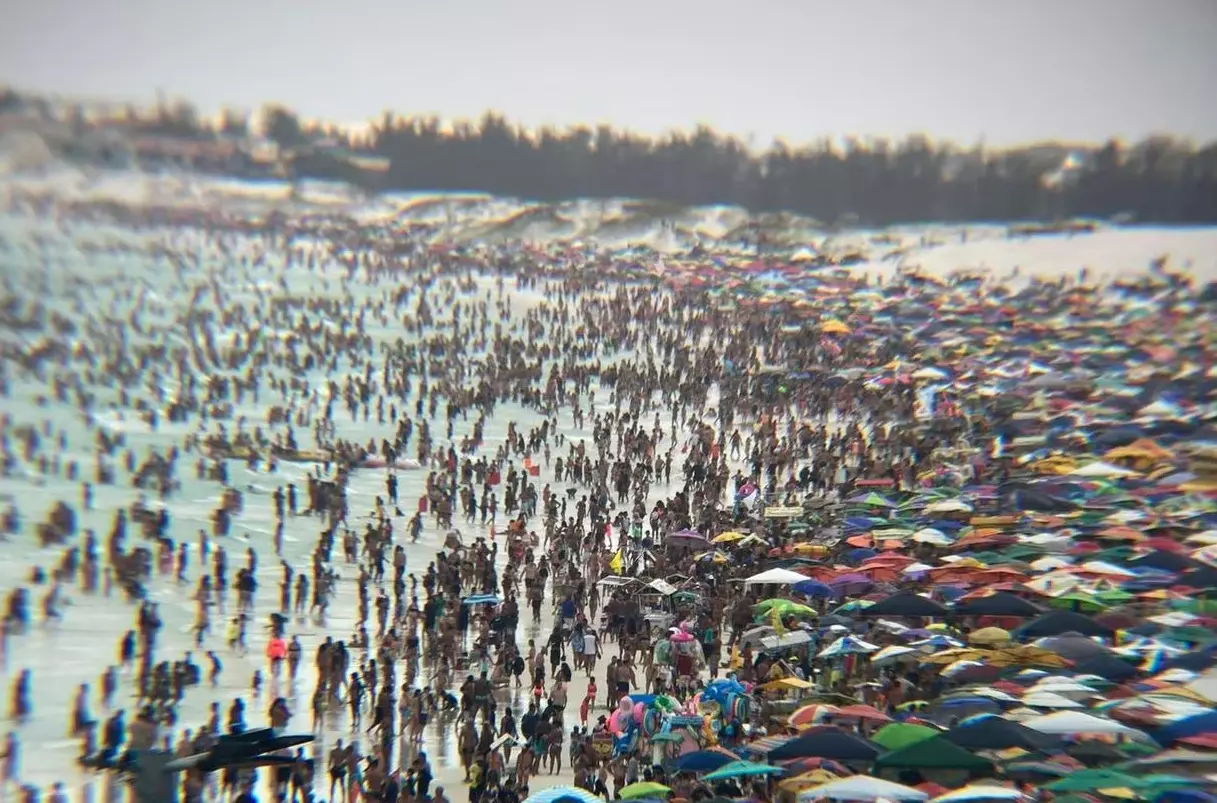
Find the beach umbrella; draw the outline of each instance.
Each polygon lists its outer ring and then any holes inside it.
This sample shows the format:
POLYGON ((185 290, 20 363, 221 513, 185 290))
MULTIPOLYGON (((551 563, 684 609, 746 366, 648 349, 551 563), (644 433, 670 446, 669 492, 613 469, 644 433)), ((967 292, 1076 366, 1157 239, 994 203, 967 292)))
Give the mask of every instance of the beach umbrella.
POLYGON ((829 758, 839 761, 873 761, 878 755, 880 751, 877 746, 856 735, 832 726, 822 726, 809 729, 770 752, 767 756, 768 761, 777 761, 807 757, 829 758))
POLYGON ((958 615, 979 616, 993 616, 1027 618, 1039 617, 1044 613, 1042 609, 1029 601, 1008 592, 997 592, 987 596, 977 597, 957 602, 951 610, 958 615))
MULTIPOLYGON (((1001 704, 997 700, 975 693, 963 692, 952 696, 940 698, 932 703, 932 718, 936 721, 943 719, 955 719, 961 716, 971 716, 975 714, 996 712, 1001 709, 1001 704)), ((969 671, 974 667, 966 666, 957 671, 953 670, 953 666, 945 669, 943 675, 955 681, 964 673, 969 671)))
POLYGON ((787 721, 791 727, 799 728, 808 727, 821 723, 825 718, 830 717, 839 710, 836 706, 824 704, 809 704, 801 707, 790 714, 787 721))
MULTIPOLYGON (((1099 694, 1092 683, 1087 683, 1076 677, 1072 678, 1066 677, 1048 676, 1038 680, 1024 692, 1024 694, 1047 693, 1052 693, 1079 700, 1093 697, 1099 694)), ((1101 685, 1106 685, 1101 679, 1096 678, 1101 685)))
POLYGON ((709 540, 703 535, 695 530, 688 529, 684 529, 668 534, 665 541, 675 543, 680 543, 692 545, 708 544, 709 540))
POLYGON ((877 758, 874 765, 876 769, 915 769, 919 770, 938 769, 966 770, 975 772, 991 770, 993 766, 992 762, 976 755, 946 739, 944 734, 933 738, 917 742, 902 749, 885 754, 877 758))
POLYGON ((1144 732, 1107 718, 1100 717, 1080 711, 1060 711, 1054 713, 1029 719, 1023 723, 1027 727, 1042 733, 1065 736, 1120 736, 1143 739, 1149 738, 1144 732))
POLYGON ((954 540, 940 529, 932 527, 925 527, 915 532, 911 539, 916 543, 926 544, 936 546, 950 546, 954 540))
POLYGON ((963 642, 940 633, 934 634, 927 638, 911 642, 909 646, 915 647, 924 651, 932 651, 961 648, 964 646, 963 642))
POLYGON ((991 646, 1007 644, 1011 641, 1011 636, 1009 632, 999 627, 986 627, 972 632, 967 635, 967 643, 984 646, 991 646))
POLYGON ((895 722, 887 725, 880 729, 871 737, 871 741, 887 750, 899 750, 921 741, 941 735, 941 731, 935 728, 919 724, 895 722))
MULTIPOLYGON (((843 776, 822 769, 815 769, 792 778, 784 779, 777 784, 781 790, 796 792, 814 786, 818 786, 835 780, 843 776)), ((845 771, 844 775, 851 774, 845 771)))
POLYGON ((788 569, 773 568, 748 577, 744 582, 748 585, 761 584, 792 585, 807 580, 807 576, 788 569))
POLYGON ((618 793, 619 799, 636 799, 648 797, 656 797, 663 799, 666 795, 672 791, 668 786, 651 781, 644 781, 631 784, 621 789, 618 793))
POLYGON ((812 608, 787 599, 775 598, 762 601, 753 606, 754 611, 759 614, 775 611, 783 617, 790 615, 812 616, 816 613, 812 608))
POLYGON ((1085 675, 1094 675, 1114 683, 1122 683, 1137 677, 1141 674, 1137 667, 1112 655, 1099 655, 1075 664, 1074 669, 1077 673, 1085 675))
POLYGON ((556 786, 536 792, 526 799, 524 803, 603 803, 603 799, 586 790, 576 787, 556 786))
POLYGON ((1091 617, 1068 611, 1055 611, 1044 614, 1019 628, 1012 634, 1018 639, 1033 639, 1073 632, 1086 636, 1095 636, 1110 637, 1114 635, 1114 630, 1096 622, 1091 617))
POLYGON ((995 653, 994 651, 969 647, 949 649, 929 655, 922 659, 921 663, 934 665, 945 666, 960 661, 982 661, 991 658, 995 653))
POLYGON ((864 720, 874 722, 890 722, 892 718, 877 710, 872 706, 861 704, 855 704, 838 709, 834 716, 841 719, 853 719, 864 720))
POLYGON ((822 658, 838 657, 846 655, 872 653, 878 651, 878 647, 855 637, 847 635, 840 638, 818 653, 817 657, 822 658))
POLYGON ((1155 803, 1217 803, 1217 793, 1207 791, 1199 789, 1178 788, 1180 789, 1167 789, 1156 797, 1155 803))
POLYGON ((961 722, 944 734, 945 739, 970 751, 996 751, 1018 748, 1032 752, 1049 753, 1061 744, 1061 738, 1034 730, 1023 724, 994 715, 980 715, 961 722))
POLYGON ((846 766, 834 760, 817 757, 805 757, 781 762, 781 766, 790 774, 797 773, 806 773, 813 770, 823 770, 835 776, 840 777, 852 774, 846 766))
POLYGON ((1045 785, 1043 789, 1054 792, 1090 792, 1111 789, 1136 789, 1139 785, 1138 779, 1134 776, 1108 769, 1089 769, 1073 773, 1069 776, 1045 785))
POLYGON ((1025 798, 1024 794, 1016 788, 992 785, 981 783, 969 785, 964 787, 933 798, 931 803, 974 803, 980 801, 1019 801, 1025 798))
POLYGON ((920 790, 890 781, 868 776, 851 776, 805 790, 798 795, 798 803, 809 803, 820 800, 829 800, 862 803, 874 803, 881 800, 894 801, 901 803, 923 803, 929 799, 929 794, 920 790))
POLYGON ((921 509, 923 514, 966 513, 970 513, 973 509, 971 505, 958 498, 951 498, 935 502, 921 509))
POLYGON ((1060 778, 1077 771, 1077 767, 1068 765, 1055 761, 1017 761, 1006 764, 1001 768, 1004 776, 1013 780, 1025 781, 1039 784, 1048 779, 1060 778))
POLYGON ((910 592, 897 592, 867 608, 860 614, 869 617, 882 616, 942 618, 948 614, 948 610, 938 603, 921 595, 910 592))
POLYGON ((1092 740, 1085 740, 1068 745, 1065 749, 1065 755, 1078 761, 1087 766, 1099 766, 1120 763, 1125 761, 1127 756, 1113 745, 1108 743, 1092 740))
POLYGON ((673 770, 680 772, 707 772, 716 770, 738 760, 738 756, 724 749, 718 747, 702 750, 698 750, 683 754, 673 761, 673 770))
POLYGON ((783 774, 785 770, 780 767, 740 760, 731 762, 712 772, 702 777, 702 781, 709 782, 735 778, 783 774))
POLYGON ((995 650, 988 660, 992 664, 998 666, 1020 666, 1052 668, 1064 668, 1070 666, 1070 662, 1061 656, 1049 650, 1027 644, 1002 647, 995 650))
POLYGON ((829 585, 814 579, 805 579, 792 585, 792 591, 805 596, 819 598, 830 598, 834 596, 835 592, 829 585))
POLYGON ((922 653, 918 650, 912 647, 896 645, 890 645, 871 655, 870 661, 874 665, 882 665, 894 662, 909 656, 919 657, 922 653))
POLYGON ((1210 710, 1185 717, 1169 724, 1153 732, 1154 739, 1161 744, 1165 745, 1206 734, 1217 733, 1217 711, 1210 710))
POLYGON ((1086 706, 1079 702, 1070 699, 1060 694, 1049 692, 1031 690, 1022 699, 1023 705, 1033 708, 1058 709, 1084 709, 1086 706))
POLYGON ((1110 654, 1110 650, 1092 639, 1075 632, 1038 639, 1032 645, 1050 651, 1072 661, 1084 660, 1099 656, 1110 654))
POLYGON ((893 502, 880 494, 873 492, 859 494, 846 500, 847 502, 871 508, 895 508, 898 506, 893 502))

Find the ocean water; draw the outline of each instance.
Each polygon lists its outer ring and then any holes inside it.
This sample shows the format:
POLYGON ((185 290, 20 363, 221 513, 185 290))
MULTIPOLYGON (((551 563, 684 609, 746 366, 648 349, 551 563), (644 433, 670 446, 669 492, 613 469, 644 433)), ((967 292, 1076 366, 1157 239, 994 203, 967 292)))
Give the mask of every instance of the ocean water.
MULTIPOLYGON (((128 343, 173 341, 185 337, 176 321, 184 313, 190 295, 174 285, 167 263, 147 253, 151 244, 169 241, 163 233, 133 233, 106 226, 42 223, 11 214, 0 216, 0 235, 9 247, 0 251, 8 281, 40 297, 75 320, 120 320, 144 296, 143 335, 123 326, 128 343), (106 252, 94 251, 88 243, 108 243, 106 252)), ((294 481, 303 499, 304 478, 313 465, 280 463, 276 472, 251 471, 241 461, 228 461, 230 484, 244 491, 244 507, 227 538, 211 540, 228 551, 230 568, 243 565, 247 546, 258 551, 258 604, 250 624, 248 654, 232 654, 224 644, 224 620, 217 615, 205 648, 216 650, 225 665, 219 689, 193 688, 178 711, 183 728, 205 723, 210 701, 246 697, 251 725, 262 723, 266 707, 276 694, 285 694, 297 716, 292 725, 308 729, 312 651, 327 635, 348 639, 356 626, 355 566, 336 562, 341 577, 324 626, 308 620, 289 627, 306 648, 297 685, 269 684, 258 702, 249 698, 250 681, 257 669, 270 681, 264 656, 267 614, 277 608, 281 569, 272 549, 274 488, 294 481)), ((117 661, 119 639, 134 623, 135 608, 116 590, 111 597, 95 597, 69 589, 63 619, 11 638, 0 686, 7 689, 21 668, 33 669, 34 713, 31 721, 16 728, 23 746, 21 779, 44 787, 59 779, 82 791, 87 777, 74 767, 79 743, 68 735, 75 689, 83 682, 98 688, 101 671, 117 661)), ((81 485, 22 464, 11 477, 0 478, 0 495, 19 509, 24 530, 4 544, 8 559, 0 563, 0 591, 26 584, 34 565, 50 570, 64 548, 39 549, 32 528, 59 499, 78 510, 81 531, 93 529, 103 546, 116 510, 128 507, 141 496, 120 468, 117 486, 95 487, 94 510, 81 510, 81 485)), ((335 265, 311 272, 270 257, 258 268, 231 270, 237 255, 259 250, 257 243, 227 237, 223 254, 202 237, 175 235, 171 238, 179 251, 197 255, 201 272, 230 267, 225 286, 230 298, 251 301, 283 279, 295 295, 344 296, 335 265)), ((17 426, 52 427, 43 451, 52 455, 57 434, 65 433, 68 445, 60 458, 77 460, 85 476, 92 476, 92 428, 78 409, 51 401, 47 383, 19 376, 9 367, 10 393, 2 410, 17 426)), ((122 436, 138 456, 179 446, 198 421, 174 424, 161 420, 155 431, 119 402, 119 388, 100 380, 89 387, 97 396, 93 426, 122 436)), ((159 576, 150 585, 150 598, 158 603, 163 622, 159 658, 174 660, 189 650, 206 670, 206 659, 193 647, 194 589, 200 567, 194 550, 188 584, 159 576)), ((195 545, 221 495, 220 483, 195 480, 192 455, 180 459, 177 475, 183 487, 168 499, 172 538, 195 545)), ((296 568, 306 568, 320 526, 308 517, 287 520, 283 559, 296 568)), ((542 422, 535 411, 503 402, 487 425, 484 450, 494 451, 504 440, 511 420, 525 432, 542 422)), ((348 490, 352 520, 357 523, 385 491, 383 470, 355 471, 348 490)), ((428 751, 440 782, 457 772, 451 733, 430 727, 428 751)), ((444 538, 429 519, 419 544, 407 546, 409 572, 423 572, 444 538)), ((338 437, 360 441, 392 435, 391 425, 352 420, 341 410, 336 420, 338 437)), ((258 405, 248 396, 225 424, 231 432, 238 417, 264 426, 267 407, 285 401, 264 388, 258 405)), ((426 470, 398 471, 400 507, 409 516, 424 490, 426 470)), ((306 377, 312 383, 362 374, 362 367, 340 362, 337 373, 317 371, 306 377)), ((356 306, 392 288, 354 285, 347 288, 356 306)), ((508 292, 514 310, 521 312, 541 301, 538 293, 508 292)), ((559 423, 568 440, 591 437, 564 412, 559 423)), ((401 333, 393 327, 368 327, 377 345, 394 341, 401 333)), ((479 278, 477 296, 497 295, 493 278, 479 278)), ((457 521, 466 542, 489 531, 457 521)), ((131 392, 132 398, 154 399, 151 375, 147 387, 131 392)), ((455 440, 471 432, 473 421, 456 421, 455 440)), ((33 607, 38 620, 45 588, 34 590, 33 607)), ((438 443, 446 445, 440 421, 431 422, 438 443)), ((348 735, 341 724, 326 734, 327 740, 348 735)), ((10 343, 34 338, 7 332, 2 336, 10 343)), ((136 528, 128 527, 128 546, 140 542, 136 528)), ((311 432, 296 431, 302 446, 310 445, 311 432)), ((595 387, 597 398, 607 400, 608 393, 595 387)), ((406 518, 395 527, 401 539, 406 518)), ((414 396, 404 405, 413 414, 414 396)), ((134 704, 119 693, 120 705, 134 704)))

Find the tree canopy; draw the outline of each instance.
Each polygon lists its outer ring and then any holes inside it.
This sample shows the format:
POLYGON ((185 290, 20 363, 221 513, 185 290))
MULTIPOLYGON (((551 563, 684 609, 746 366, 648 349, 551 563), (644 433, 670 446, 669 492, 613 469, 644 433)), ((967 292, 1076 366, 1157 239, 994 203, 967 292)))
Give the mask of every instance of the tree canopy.
MULTIPOLYGON (((618 197, 647 199, 680 205, 736 205, 754 212, 795 212, 829 223, 851 221, 871 224, 1127 217, 1138 222, 1194 224, 1217 222, 1217 142, 1200 146, 1168 136, 1156 136, 1131 145, 1114 140, 1088 147, 1048 144, 1010 150, 962 147, 915 134, 898 141, 848 138, 794 146, 779 141, 761 153, 708 127, 651 138, 603 125, 529 131, 496 113, 446 126, 435 117, 404 117, 387 113, 359 138, 330 125, 306 122, 282 105, 268 105, 261 114, 262 133, 282 146, 296 178, 342 179, 375 191, 474 191, 539 201, 618 197), (388 170, 364 170, 352 156, 388 159, 388 170), (321 141, 338 144, 338 150, 318 146, 321 141)), ((217 122, 201 120, 190 105, 178 102, 161 107, 139 125, 150 134, 198 137, 242 134, 245 120, 230 110, 217 122)), ((0 92, 0 109, 14 106, 13 96, 0 92)))
POLYGON ((1116 140, 1085 150, 1053 145, 998 151, 977 146, 967 149, 914 134, 900 141, 846 139, 793 147, 780 142, 757 154, 738 139, 702 126, 690 133, 674 132, 658 140, 605 126, 529 131, 489 112, 479 121, 444 126, 435 118, 406 118, 385 114, 365 142, 351 143, 352 149, 389 158, 390 170, 369 180, 382 190, 475 191, 542 201, 622 197, 648 199, 683 205, 737 205, 756 212, 789 211, 831 222, 852 219, 877 224, 912 222, 1040 219, 1128 215, 1140 222, 1203 223, 1217 221, 1217 142, 1201 147, 1163 135, 1127 147, 1116 140))

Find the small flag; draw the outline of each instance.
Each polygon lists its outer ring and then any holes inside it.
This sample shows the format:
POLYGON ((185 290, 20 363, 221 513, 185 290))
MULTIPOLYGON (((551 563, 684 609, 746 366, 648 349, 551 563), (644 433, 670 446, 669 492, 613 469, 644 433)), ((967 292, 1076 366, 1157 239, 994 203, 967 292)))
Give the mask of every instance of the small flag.
POLYGON ((609 563, 610 570, 616 575, 620 575, 624 569, 624 563, 622 550, 619 549, 612 558, 609 563))

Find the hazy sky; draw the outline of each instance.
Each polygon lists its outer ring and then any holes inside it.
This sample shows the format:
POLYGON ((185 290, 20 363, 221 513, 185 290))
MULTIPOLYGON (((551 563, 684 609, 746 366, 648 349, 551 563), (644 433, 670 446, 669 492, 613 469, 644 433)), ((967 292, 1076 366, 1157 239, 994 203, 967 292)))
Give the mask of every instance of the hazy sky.
POLYGON ((610 0, 190 0, 37 0, 7 3, 0 15, 0 81, 22 88, 151 102, 157 90, 193 101, 208 113, 226 104, 251 111, 274 99, 309 115, 354 123, 388 110, 467 118, 493 107, 526 124, 604 121, 648 132, 705 122, 766 144, 777 135, 798 143, 824 135, 929 133, 937 137, 1005 144, 1044 139, 1097 140, 1114 134, 1130 140, 1157 131, 1217 140, 1217 2, 1213 0, 835 0, 610 0))

